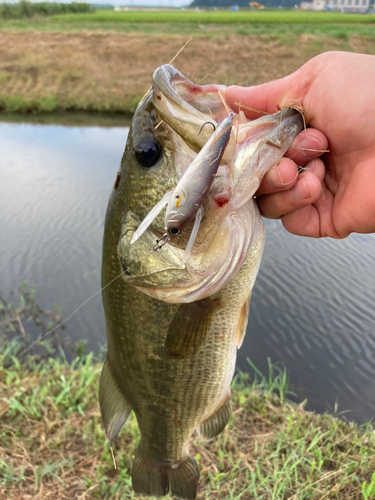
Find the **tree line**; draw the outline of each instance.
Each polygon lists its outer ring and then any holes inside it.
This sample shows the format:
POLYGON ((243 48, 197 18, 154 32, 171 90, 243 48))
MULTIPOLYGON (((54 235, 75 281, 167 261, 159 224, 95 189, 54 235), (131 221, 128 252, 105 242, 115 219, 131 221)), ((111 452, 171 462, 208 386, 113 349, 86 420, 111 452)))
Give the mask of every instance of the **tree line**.
POLYGON ((57 14, 72 13, 83 13, 94 12, 94 8, 90 4, 77 2, 67 3, 43 2, 31 2, 27 0, 21 0, 16 3, 5 3, 0 4, 0 18, 5 19, 12 19, 29 18, 33 16, 48 16, 57 14))

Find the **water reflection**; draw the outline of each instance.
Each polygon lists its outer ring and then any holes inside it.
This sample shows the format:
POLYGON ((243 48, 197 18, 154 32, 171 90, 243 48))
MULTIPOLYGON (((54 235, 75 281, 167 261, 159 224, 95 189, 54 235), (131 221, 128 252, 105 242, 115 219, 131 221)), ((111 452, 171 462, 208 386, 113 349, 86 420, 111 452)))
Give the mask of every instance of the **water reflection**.
MULTIPOLYGON (((265 252, 260 272, 253 294, 247 335, 238 359, 239 369, 248 370, 247 356, 266 374, 268 357, 285 362, 295 391, 300 399, 309 398, 309 408, 333 411, 336 403, 339 411, 350 410, 346 417, 362 422, 375 416, 375 311, 373 306, 375 295, 375 269, 373 265, 375 235, 353 235, 344 241, 303 239, 288 234, 277 221, 266 221, 267 233, 265 252)), ((43 308, 51 308, 53 301, 62 306, 65 318, 100 287, 101 246, 105 210, 126 141, 127 129, 123 127, 77 127, 0 123, 0 208, 2 216, 0 223, 0 293, 7 296, 25 280, 37 288, 37 298, 43 308)), ((88 339, 88 348, 96 350, 105 343, 105 330, 100 294, 86 305, 68 322, 66 331, 73 340, 88 339)))
MULTIPOLYGON (((37 297, 43 307, 50 308, 54 301, 63 307, 63 314, 67 316, 90 295, 100 289, 101 246, 105 209, 121 158, 127 135, 127 128, 76 127, 0 124, 1 150, 0 168, 2 176, 0 187, 1 232, 0 253, 1 277, 1 292, 6 295, 26 280, 37 289, 37 297)), ((104 319, 101 306, 101 299, 98 295, 68 323, 68 332, 73 339, 86 338, 90 348, 96 349, 105 342, 104 319)))

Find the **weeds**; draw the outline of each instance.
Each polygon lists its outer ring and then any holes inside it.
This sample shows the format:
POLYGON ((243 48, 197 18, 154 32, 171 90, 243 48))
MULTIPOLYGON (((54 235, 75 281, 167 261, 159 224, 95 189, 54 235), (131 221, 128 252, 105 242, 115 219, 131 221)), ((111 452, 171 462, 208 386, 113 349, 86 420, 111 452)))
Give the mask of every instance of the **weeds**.
MULTIPOLYGON (((232 386, 233 416, 228 426, 218 438, 205 441, 193 435, 190 450, 202 470, 198 498, 207 500, 232 499, 294 500, 332 498, 339 500, 368 500, 374 497, 375 479, 375 433, 370 424, 362 427, 345 423, 327 415, 316 415, 286 401, 288 393, 286 372, 282 365, 269 363, 269 375, 263 376, 251 362, 257 376, 251 381, 248 375, 238 374, 232 386)), ((137 498, 132 491, 130 473, 135 450, 139 442, 138 428, 134 416, 125 425, 115 443, 115 454, 119 469, 114 471, 109 447, 101 427, 97 396, 101 366, 92 354, 78 357, 69 365, 65 359, 46 359, 38 363, 27 360, 15 362, 7 369, 9 354, 0 354, 0 499, 30 498, 41 500, 50 496, 57 500, 65 498, 106 498, 110 499, 137 498)))
POLYGON ((48 357, 59 349, 63 344, 54 331, 54 326, 61 321, 61 308, 54 304, 52 311, 46 311, 40 308, 35 301, 35 288, 28 289, 27 282, 24 282, 19 290, 19 296, 18 303, 11 301, 7 301, 0 296, 0 349, 2 353, 2 361, 7 368, 13 365, 19 366, 20 363, 24 362, 25 358, 32 354, 32 359, 36 362, 48 357), (38 343, 34 345, 30 342, 30 338, 27 332, 30 328, 38 332, 38 343), (50 338, 44 339, 48 331, 50 338))

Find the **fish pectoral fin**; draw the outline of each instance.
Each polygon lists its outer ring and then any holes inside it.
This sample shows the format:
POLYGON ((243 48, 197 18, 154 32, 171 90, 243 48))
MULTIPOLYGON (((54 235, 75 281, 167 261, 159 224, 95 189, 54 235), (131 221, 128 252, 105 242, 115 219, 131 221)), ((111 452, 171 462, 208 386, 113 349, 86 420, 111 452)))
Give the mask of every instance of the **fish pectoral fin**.
POLYGON ((202 349, 206 342, 207 336, 210 329, 212 317, 218 302, 210 299, 202 299, 202 300, 181 305, 177 311, 168 330, 164 346, 165 351, 167 356, 177 358, 184 358, 190 355, 196 354, 202 349))
POLYGON ((131 410, 131 407, 126 400, 120 391, 114 379, 109 367, 107 358, 104 363, 100 379, 99 398, 101 416, 106 436, 111 445, 130 414, 131 410))
POLYGON ((172 465, 159 462, 152 461, 143 456, 139 448, 137 450, 132 469, 132 485, 135 493, 140 494, 159 497, 167 494, 169 490, 177 497, 189 500, 195 500, 197 492, 197 486, 200 476, 198 468, 194 458, 189 455, 176 464, 172 465))
POLYGON ((201 424, 199 428, 199 432, 204 438, 209 439, 214 437, 220 434, 224 429, 228 423, 230 419, 232 412, 232 407, 230 394, 229 392, 223 403, 216 409, 215 413, 208 418, 201 424))
POLYGON ((242 307, 237 328, 236 339, 236 343, 238 350, 241 347, 243 342, 246 331, 248 321, 250 305, 251 294, 251 292, 249 296, 242 307))

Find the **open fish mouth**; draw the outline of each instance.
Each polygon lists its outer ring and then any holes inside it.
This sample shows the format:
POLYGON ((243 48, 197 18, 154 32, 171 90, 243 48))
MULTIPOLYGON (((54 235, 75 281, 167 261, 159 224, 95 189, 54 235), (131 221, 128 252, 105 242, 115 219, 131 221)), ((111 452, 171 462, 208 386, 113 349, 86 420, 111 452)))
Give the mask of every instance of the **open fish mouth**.
MULTIPOLYGON (((213 84, 201 86, 193 83, 171 65, 163 65, 155 70, 153 77, 153 87, 154 105, 160 116, 169 126, 183 138, 195 152, 199 152, 212 134, 212 129, 208 127, 201 130, 203 124, 208 122, 215 126, 229 115, 223 103, 223 96, 225 92, 226 86, 213 84)), ((228 164, 233 158, 235 143, 235 135, 233 132, 223 157, 222 164, 228 164)))
MULTIPOLYGON (((153 133, 158 134, 157 128, 161 123, 173 146, 170 153, 174 163, 175 186, 164 191, 154 203, 149 205, 149 215, 140 219, 137 210, 127 215, 128 224, 124 225, 118 249, 119 258, 125 263, 128 274, 123 278, 145 293, 166 302, 190 302, 208 297, 217 292, 234 277, 252 252, 257 256, 263 249, 264 231, 259 213, 253 198, 263 177, 282 157, 303 127, 303 117, 292 108, 251 121, 247 120, 242 110, 237 114, 229 110, 232 124, 225 132, 228 136, 218 158, 215 172, 206 187, 203 172, 207 166, 197 169, 197 160, 208 144, 216 145, 215 130, 228 119, 228 109, 222 100, 226 86, 213 84, 201 86, 194 84, 171 65, 163 65, 154 72, 150 97, 159 121, 153 133), (176 239, 172 239, 160 226, 160 216, 166 206, 164 227, 168 229, 169 220, 180 222, 185 214, 177 212, 187 200, 196 208, 176 239), (175 197, 176 190, 182 182, 184 189, 175 197), (195 197, 203 192, 205 197, 199 197, 199 203, 194 203, 195 197)), ((165 178, 158 178, 155 169, 155 179, 161 192, 165 178)), ((144 105, 142 100, 139 106, 139 115, 144 105)))

